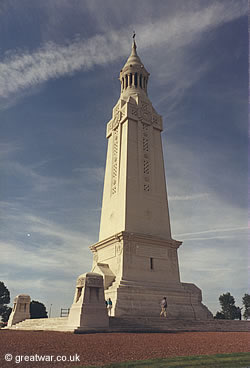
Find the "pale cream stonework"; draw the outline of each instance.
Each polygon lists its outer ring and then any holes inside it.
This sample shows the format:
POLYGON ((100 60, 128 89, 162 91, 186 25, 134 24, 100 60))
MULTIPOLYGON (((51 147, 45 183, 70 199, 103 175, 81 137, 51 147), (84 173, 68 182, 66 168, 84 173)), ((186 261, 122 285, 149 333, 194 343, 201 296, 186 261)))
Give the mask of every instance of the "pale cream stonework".
POLYGON ((168 302, 168 318, 208 319, 212 318, 212 314, 201 302, 201 290, 194 285, 182 283, 180 280, 177 250, 182 243, 172 239, 171 234, 161 138, 162 124, 162 118, 155 110, 147 95, 147 86, 149 75, 137 54, 135 41, 133 42, 131 54, 120 73, 121 89, 121 95, 113 110, 112 118, 107 125, 107 133, 108 145, 100 227, 99 242, 90 247, 93 253, 93 264, 92 271, 102 274, 104 278, 105 294, 106 298, 110 297, 113 303, 112 316, 154 316, 159 315, 159 303, 163 296, 167 296, 168 302))
POLYGON ((68 328, 77 331, 95 329, 99 329, 108 328, 109 324, 107 309, 105 304, 104 293, 103 279, 102 275, 95 273, 90 272, 81 275, 77 278, 76 289, 73 303, 71 307, 67 322, 68 328))
POLYGON ((30 303, 31 299, 29 295, 25 294, 20 294, 15 297, 14 301, 14 305, 8 321, 8 325, 6 326, 10 327, 20 322, 30 318, 30 303))

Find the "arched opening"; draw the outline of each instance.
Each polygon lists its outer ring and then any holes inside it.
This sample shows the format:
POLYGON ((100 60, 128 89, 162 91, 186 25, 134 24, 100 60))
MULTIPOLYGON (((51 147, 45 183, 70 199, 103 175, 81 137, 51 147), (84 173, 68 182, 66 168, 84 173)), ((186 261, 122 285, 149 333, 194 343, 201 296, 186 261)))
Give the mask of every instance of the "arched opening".
POLYGON ((128 75, 126 75, 125 78, 125 88, 129 87, 128 86, 128 75))
POLYGON ((129 77, 129 86, 132 86, 132 74, 130 74, 129 77))
POLYGON ((139 82, 140 86, 141 89, 142 87, 142 74, 140 74, 139 82))
POLYGON ((75 301, 75 303, 77 303, 81 296, 83 287, 77 287, 77 293, 75 301))
POLYGON ((139 74, 135 73, 135 87, 137 87, 138 83, 138 75, 139 74))

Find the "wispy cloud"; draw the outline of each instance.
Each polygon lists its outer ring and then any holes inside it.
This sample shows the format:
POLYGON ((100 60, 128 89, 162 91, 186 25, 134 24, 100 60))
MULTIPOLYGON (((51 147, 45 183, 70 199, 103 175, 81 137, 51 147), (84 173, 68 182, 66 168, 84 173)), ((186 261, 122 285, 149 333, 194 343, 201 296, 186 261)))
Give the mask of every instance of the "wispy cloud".
POLYGON ((202 237, 198 237, 183 239, 182 237, 182 240, 185 240, 185 244, 187 242, 200 241, 217 240, 226 239, 230 239, 235 238, 235 235, 234 234, 232 235, 219 236, 221 235, 214 236, 202 237))
MULTIPOLYGON (((5 98, 12 93, 48 80, 52 78, 57 78, 63 75, 70 74, 81 69, 86 70, 91 68, 95 65, 102 65, 112 61, 125 52, 120 47, 120 54, 114 53, 112 49, 116 49, 120 43, 119 36, 112 32, 106 35, 98 35, 86 41, 76 41, 71 44, 60 46, 52 42, 46 44, 31 54, 26 52, 10 53, 0 64, 0 97, 5 98)), ((127 45, 126 49, 130 46, 127 45)))
POLYGON ((22 147, 20 143, 16 142, 0 142, 0 158, 1 160, 5 159, 9 159, 13 154, 22 149, 22 147))
POLYGON ((174 196, 170 196, 167 198, 171 201, 183 201, 190 200, 205 199, 209 197, 209 193, 198 193, 196 194, 189 195, 177 196, 179 195, 174 196))
POLYGON ((77 173, 89 179, 89 181, 94 182, 99 182, 103 183, 104 173, 104 167, 90 168, 83 167, 73 168, 73 172, 77 173))
MULTIPOLYGON (((5 99, 11 95, 30 87, 35 86, 45 81, 65 75, 69 75, 80 70, 88 70, 97 65, 103 65, 116 60, 122 56, 127 55, 130 42, 124 35, 128 32, 123 29, 118 30, 113 30, 101 35, 97 35, 87 40, 76 40, 63 46, 49 42, 31 53, 20 50, 18 51, 10 51, 2 60, 0 64, 0 97, 5 99)), ((247 11, 246 7, 235 3, 228 7, 226 3, 218 3, 193 13, 190 12, 182 13, 170 20, 162 19, 151 24, 142 25, 138 25, 137 29, 140 36, 140 47, 144 49, 165 43, 171 48, 176 48, 183 47, 188 44, 201 37, 203 33, 212 28, 245 14, 247 11)))
POLYGON ((91 258, 91 254, 88 249, 91 244, 91 240, 83 233, 66 229, 66 228, 55 223, 31 214, 23 213, 21 217, 12 215, 12 221, 14 221, 18 230, 16 233, 17 239, 10 241, 0 241, 0 264, 5 265, 10 265, 20 267, 20 259, 24 257, 25 261, 22 265, 23 268, 34 269, 37 271, 55 270, 72 273, 72 261, 75 268, 79 270, 84 266, 84 258, 89 262, 91 258), (19 232, 22 227, 23 234, 23 241, 21 241, 19 232))
POLYGON ((35 169, 31 167, 20 163, 16 161, 8 161, 7 163, 3 162, 0 167, 5 168, 6 172, 12 175, 16 175, 23 178, 26 178, 32 186, 33 190, 40 192, 45 192, 49 190, 49 189, 58 188, 58 186, 65 185, 72 183, 71 179, 62 178, 42 175, 38 173, 35 169))
POLYGON ((230 228, 219 228, 211 229, 203 231, 188 233, 177 234, 177 236, 190 236, 205 234, 217 233, 230 232, 241 231, 248 230, 248 227, 234 227, 230 228))

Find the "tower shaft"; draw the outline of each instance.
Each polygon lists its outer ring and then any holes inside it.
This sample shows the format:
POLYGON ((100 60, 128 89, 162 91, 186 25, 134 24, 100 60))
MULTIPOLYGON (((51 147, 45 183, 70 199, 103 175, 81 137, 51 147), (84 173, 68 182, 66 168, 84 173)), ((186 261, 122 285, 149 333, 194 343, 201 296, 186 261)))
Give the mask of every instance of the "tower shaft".
POLYGON ((121 231, 136 233, 148 234, 166 239, 171 239, 171 235, 164 168, 161 138, 162 124, 161 116, 157 114, 148 98, 139 94, 134 96, 122 96, 114 108, 112 117, 107 126, 108 149, 104 185, 99 241, 121 231))

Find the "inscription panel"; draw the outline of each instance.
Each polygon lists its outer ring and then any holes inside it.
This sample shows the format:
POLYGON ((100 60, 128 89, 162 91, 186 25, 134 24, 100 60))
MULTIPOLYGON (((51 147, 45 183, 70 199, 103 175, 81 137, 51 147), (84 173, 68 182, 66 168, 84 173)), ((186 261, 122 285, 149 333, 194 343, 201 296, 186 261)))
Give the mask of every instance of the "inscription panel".
POLYGON ((157 258, 167 258, 167 249, 165 248, 152 245, 147 246, 145 245, 137 244, 136 247, 136 255, 144 257, 157 258))

